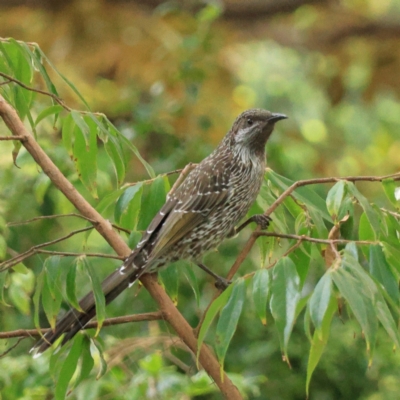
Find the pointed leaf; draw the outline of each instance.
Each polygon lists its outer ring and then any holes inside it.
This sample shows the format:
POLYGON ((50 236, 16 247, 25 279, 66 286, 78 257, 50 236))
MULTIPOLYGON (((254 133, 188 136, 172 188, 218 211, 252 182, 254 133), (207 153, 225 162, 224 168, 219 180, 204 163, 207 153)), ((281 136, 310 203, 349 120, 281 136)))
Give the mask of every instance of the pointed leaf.
POLYGON ((345 182, 343 181, 339 181, 329 190, 326 201, 328 211, 332 217, 334 221, 337 221, 337 219, 339 212, 340 207, 343 199, 345 186, 345 182))
POLYGON ((267 322, 267 303, 269 292, 269 284, 270 278, 268 269, 259 269, 255 274, 253 278, 253 298, 255 306, 256 312, 261 321, 264 326, 267 322))
POLYGON ((313 373, 327 344, 328 341, 331 323, 333 316, 336 310, 336 302, 332 295, 329 301, 328 306, 325 311, 322 322, 319 328, 315 330, 312 340, 309 356, 307 367, 306 392, 308 399, 309 391, 309 386, 311 379, 313 373))
POLYGON ((169 183, 167 177, 158 176, 146 190, 142 197, 141 211, 140 213, 138 225, 138 230, 145 230, 148 226, 153 218, 163 205, 165 203, 166 195, 169 189, 169 183))
POLYGON ((287 348, 289 340, 295 320, 296 311, 296 307, 300 297, 300 279, 297 273, 296 267, 292 260, 288 257, 283 257, 278 261, 273 270, 273 278, 271 288, 271 296, 270 305, 272 316, 274 317, 279 334, 282 350, 287 359, 287 348))
POLYGON ((386 260, 383 252, 381 246, 377 245, 372 245, 369 247, 370 251, 370 272, 373 277, 379 282, 380 282, 390 296, 396 304, 399 304, 400 297, 399 294, 398 279, 394 275, 391 269, 386 260))
POLYGON ((244 279, 238 279, 233 285, 233 290, 228 302, 221 311, 220 317, 216 329, 216 343, 215 347, 217 356, 222 369, 223 367, 225 356, 230 342, 236 329, 244 304, 246 293, 246 284, 244 279))
POLYGON ((62 111, 65 109, 60 105, 56 104, 58 105, 53 105, 44 109, 44 110, 40 112, 35 121, 35 126, 36 126, 44 119, 51 115, 57 115, 62 111))
POLYGON ((331 269, 329 269, 319 281, 316 286, 312 295, 309 301, 310 309, 310 315, 314 325, 317 330, 321 329, 322 324, 326 313, 330 303, 332 295, 332 284, 331 269))
POLYGON ((75 141, 73 147, 74 161, 77 169, 78 175, 84 185, 94 198, 97 198, 97 184, 96 180, 97 176, 97 128, 92 124, 89 129, 87 143, 81 129, 77 124, 74 131, 75 135, 75 141))
POLYGON ((198 335, 198 344, 197 361, 199 356, 199 350, 200 350, 206 335, 215 317, 221 308, 226 304, 233 289, 233 285, 230 285, 222 294, 213 301, 211 305, 208 309, 206 313, 198 335))
POLYGON ((100 330, 105 319, 105 299, 104 295, 99 278, 96 273, 88 259, 86 258, 82 258, 84 266, 89 277, 91 282, 95 300, 96 308, 96 314, 98 325, 95 336, 97 336, 100 330))
POLYGON ((83 335, 77 335, 74 339, 71 349, 64 362, 62 366, 57 381, 56 379, 55 396, 55 400, 65 400, 69 383, 75 372, 82 349, 83 339, 83 335))
POLYGON ((350 193, 356 198, 363 209, 374 232, 376 238, 380 231, 380 224, 379 217, 368 201, 358 190, 355 185, 351 182, 346 182, 347 187, 350 193))
POLYGON ((80 306, 79 303, 78 299, 76 295, 76 276, 77 264, 75 259, 75 262, 71 263, 70 267, 67 274, 66 281, 66 296, 69 303, 76 309, 81 312, 83 311, 80 306))

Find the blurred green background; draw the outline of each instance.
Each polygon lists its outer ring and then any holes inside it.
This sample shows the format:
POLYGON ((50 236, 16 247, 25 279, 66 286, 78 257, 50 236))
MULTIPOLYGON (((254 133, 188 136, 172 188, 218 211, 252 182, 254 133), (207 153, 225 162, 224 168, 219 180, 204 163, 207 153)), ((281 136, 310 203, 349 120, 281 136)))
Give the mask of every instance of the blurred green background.
MULTIPOLYGON (((74 83, 94 111, 104 112, 138 148, 145 159, 160 173, 183 167, 186 163, 199 161, 210 152, 224 135, 235 117, 246 108, 259 107, 287 114, 290 120, 278 126, 267 147, 269 167, 293 180, 332 176, 390 174, 400 170, 400 0, 290 0, 165 1, 17 1, 7 0, 0 3, 0 36, 38 43, 57 68, 74 83)), ((103 333, 110 359, 116 360, 109 372, 97 382, 94 378, 80 385, 69 397, 83 399, 173 398, 220 399, 219 393, 196 396, 180 365, 176 366, 167 339, 150 344, 134 342, 134 336, 158 333, 159 327, 150 323, 108 328, 103 333), (121 346, 122 338, 133 343, 121 346), (151 392, 152 381, 159 390, 151 392)), ((385 336, 379 341, 370 368, 361 334, 350 321, 345 324, 337 317, 328 347, 312 379, 310 400, 349 399, 388 400, 399 399, 400 359, 385 336)), ((301 325, 295 327, 289 350, 292 370, 281 359, 278 337, 273 326, 263 327, 255 317, 254 310, 250 309, 242 317, 227 356, 226 369, 245 378, 246 389, 250 399, 303 399, 309 346, 301 325)), ((2 142, 0 146, 0 184, 10 188, 0 194, 0 217, 8 222, 23 220, 39 215, 71 212, 71 206, 54 190, 48 190, 48 182, 23 151, 18 159, 19 171, 12 165, 11 143, 2 142)), ((50 399, 51 379, 47 372, 47 359, 33 362, 26 352, 30 344, 25 341, 6 358, 0 359, 0 386, 2 399, 50 399)), ((50 225, 43 222, 8 229, 10 247, 19 252, 75 228, 73 221, 67 225, 50 225)), ((32 326, 29 298, 33 292, 28 282, 11 280, 11 287, 23 288, 27 299, 15 298, 10 302, 18 309, 0 307, 0 326, 2 331, 32 326)), ((60 133, 46 122, 37 129, 41 143, 67 176, 81 189, 66 152, 60 146, 60 133)), ((110 308, 118 314, 153 310, 155 306, 143 289, 137 297, 123 296, 110 308)), ((208 256, 209 264, 230 266, 246 237, 244 233, 241 238, 223 245, 219 253, 208 256)), ((182 274, 178 308, 189 318, 194 318, 197 304, 182 274)), ((105 159, 99 165, 98 186, 99 196, 115 184, 111 168, 105 159)), ((55 77, 61 97, 73 108, 84 108, 72 91, 55 77)), ((373 184, 361 184, 362 192, 379 205, 385 199, 381 188, 373 184)), ((132 160, 126 182, 147 179, 146 171, 138 161, 132 160)), ((212 294, 210 282, 199 272, 203 293, 200 306, 204 308, 212 294)), ((104 250, 105 245, 94 233, 86 246, 91 250, 104 250)), ((104 275, 119 263, 101 260, 96 266, 104 275)), ((29 265, 33 269, 44 261, 38 255, 29 265)), ((5 349, 15 342, 1 341, 0 349, 5 349)), ((73 238, 69 245, 80 247, 79 238, 73 238)), ((251 261, 247 261, 242 273, 252 269, 251 261)), ((42 99, 36 95, 38 113, 42 99)), ((194 361, 186 355, 189 366, 194 361)))

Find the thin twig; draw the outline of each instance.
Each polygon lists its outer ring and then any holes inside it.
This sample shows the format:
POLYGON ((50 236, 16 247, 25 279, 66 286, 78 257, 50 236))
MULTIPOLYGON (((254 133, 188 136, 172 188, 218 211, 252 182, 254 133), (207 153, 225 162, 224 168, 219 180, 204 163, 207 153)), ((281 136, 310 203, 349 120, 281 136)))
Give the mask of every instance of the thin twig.
MULTIPOLYGON (((143 184, 149 184, 159 177, 163 177, 168 176, 179 173, 181 173, 184 169, 180 168, 182 169, 178 169, 167 172, 159 175, 154 178, 146 179, 148 180, 138 181, 134 182, 125 184, 123 187, 129 187, 134 186, 140 183, 143 184)), ((196 165, 198 164, 193 164, 192 162, 192 165, 196 165)))
POLYGON ((50 97, 56 102, 60 105, 66 110, 70 112, 72 109, 64 103, 64 101, 60 98, 54 94, 49 92, 38 89, 33 88, 26 85, 22 82, 14 78, 13 77, 2 72, 0 72, 0 76, 4 77, 5 78, 11 82, 15 83, 27 90, 39 93, 50 97))
POLYGON ((185 166, 185 167, 181 172, 178 178, 172 187, 167 195, 167 199, 169 198, 182 183, 190 172, 197 164, 190 163, 185 166))
POLYGON ((0 359, 4 357, 20 344, 20 342, 27 338, 25 337, 20 337, 16 343, 15 343, 9 348, 2 353, 0 355, 0 359))
POLYGON ((6 85, 12 82, 11 80, 5 80, 7 81, 0 82, 0 86, 6 85))
POLYGON ((82 228, 71 232, 63 237, 31 247, 31 248, 24 252, 19 254, 16 256, 1 263, 0 264, 0 273, 16 265, 34 254, 36 254, 38 249, 60 242, 69 238, 77 234, 90 230, 94 228, 92 225, 88 227, 82 228))
POLYGON ((69 256, 78 257, 82 256, 89 257, 108 258, 112 259, 123 260, 127 258, 125 257, 101 253, 76 253, 72 252, 52 251, 39 249, 35 251, 35 254, 39 253, 40 254, 47 254, 65 256, 69 256))
MULTIPOLYGON (((139 314, 133 314, 124 316, 105 319, 102 325, 103 327, 106 326, 118 325, 133 322, 159 320, 163 319, 163 315, 161 311, 152 312, 139 314)), ((47 332, 51 331, 51 328, 46 328, 38 330, 34 329, 20 329, 12 331, 4 332, 0 332, 0 339, 5 339, 19 337, 37 337, 42 335, 47 332)), ((99 322, 95 321, 91 321, 81 329, 88 329, 97 328, 99 322)))
POLYGON ((23 136, 6 136, 4 137, 0 137, 0 141, 23 141, 27 139, 23 136))
POLYGON ((287 239, 292 239, 311 242, 315 243, 331 245, 329 244, 343 244, 352 243, 360 245, 375 245, 381 243, 378 241, 368 241, 358 240, 336 239, 320 239, 311 237, 304 235, 284 234, 273 232, 254 232, 253 235, 258 236, 277 237, 287 239))
MULTIPOLYGON (((50 215, 35 217, 31 219, 23 221, 17 222, 12 222, 7 224, 7 226, 16 226, 23 225, 36 221, 46 219, 51 219, 67 217, 75 217, 80 218, 86 220, 90 222, 94 225, 98 223, 96 221, 92 219, 76 213, 70 213, 68 214, 64 214, 50 215)), ((131 231, 115 224, 111 224, 113 227, 119 231, 122 231, 128 234, 132 233, 131 232, 131 231)))

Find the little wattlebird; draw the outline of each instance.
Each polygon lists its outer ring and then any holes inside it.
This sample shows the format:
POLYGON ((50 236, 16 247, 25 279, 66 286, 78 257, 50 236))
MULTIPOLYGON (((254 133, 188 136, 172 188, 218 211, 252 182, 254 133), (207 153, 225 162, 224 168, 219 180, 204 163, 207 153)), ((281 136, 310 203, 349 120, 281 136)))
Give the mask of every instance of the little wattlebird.
MULTIPOLYGON (((246 214, 258 195, 263 179, 266 164, 265 145, 272 132, 277 121, 288 118, 284 115, 259 109, 251 109, 242 113, 235 121, 231 129, 213 153, 206 158, 193 169, 179 187, 167 198, 166 202, 145 231, 140 242, 121 266, 103 281, 102 288, 107 305, 144 274, 156 272, 158 268, 181 259, 192 260, 216 278, 220 286, 226 282, 200 263, 202 255, 207 251, 216 248, 225 238, 233 236, 251 222, 255 222, 264 229, 268 226, 270 218, 262 214, 253 216, 236 229, 235 226, 246 214)), ((80 302, 81 312, 73 308, 59 320, 54 330, 48 332, 35 345, 32 350, 37 356, 48 348, 65 332, 62 346, 77 334, 96 314, 94 294, 90 292, 80 302)))

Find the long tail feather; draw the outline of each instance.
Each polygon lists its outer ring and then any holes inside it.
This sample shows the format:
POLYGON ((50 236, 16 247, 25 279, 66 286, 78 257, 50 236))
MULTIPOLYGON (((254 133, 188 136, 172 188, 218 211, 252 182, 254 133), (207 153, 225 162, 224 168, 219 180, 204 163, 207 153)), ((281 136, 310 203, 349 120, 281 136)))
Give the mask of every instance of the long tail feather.
MULTIPOLYGON (((80 300, 79 304, 83 312, 73 309, 67 312, 61 320, 57 322, 55 329, 46 333, 31 349, 35 356, 38 356, 50 347, 62 334, 66 333, 61 345, 63 345, 73 338, 96 314, 94 293, 90 292, 80 300)), ((108 304, 140 277, 145 271, 144 266, 131 265, 133 257, 129 257, 129 261, 108 276, 102 283, 102 289, 105 296, 105 303, 108 304)))

